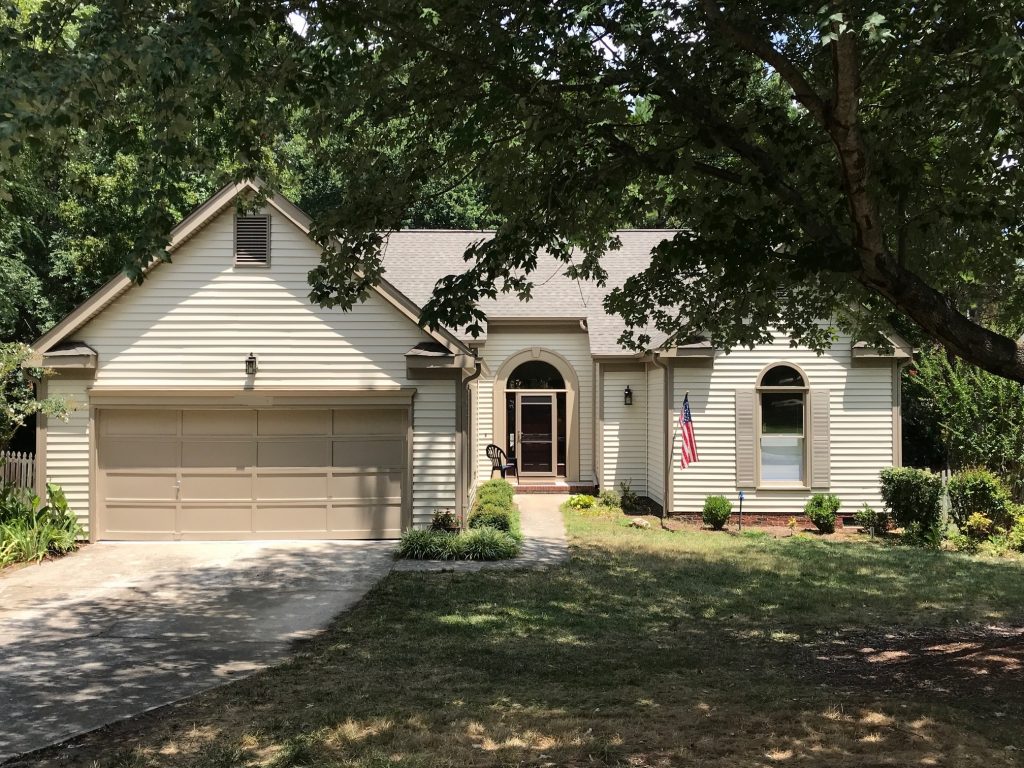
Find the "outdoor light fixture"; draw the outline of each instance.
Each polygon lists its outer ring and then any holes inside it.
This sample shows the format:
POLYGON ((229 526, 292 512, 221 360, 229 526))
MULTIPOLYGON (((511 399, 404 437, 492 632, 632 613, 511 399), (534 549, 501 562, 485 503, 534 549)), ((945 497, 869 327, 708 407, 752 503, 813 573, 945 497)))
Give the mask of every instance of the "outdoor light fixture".
POLYGON ((257 359, 254 354, 250 353, 245 362, 245 370, 247 376, 255 376, 258 370, 257 359))
POLYGON ((633 394, 631 388, 627 385, 624 391, 624 406, 631 406, 633 403, 633 394))

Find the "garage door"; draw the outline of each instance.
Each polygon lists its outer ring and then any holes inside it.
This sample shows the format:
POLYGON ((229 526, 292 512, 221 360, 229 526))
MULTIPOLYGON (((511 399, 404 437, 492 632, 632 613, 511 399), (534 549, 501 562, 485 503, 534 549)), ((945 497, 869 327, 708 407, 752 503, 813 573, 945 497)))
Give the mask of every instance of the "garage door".
POLYGON ((100 539, 119 540, 342 538, 394 538, 400 534, 408 491, 407 450, 408 408, 360 408, 340 409, 104 409, 97 412, 97 534, 100 539))

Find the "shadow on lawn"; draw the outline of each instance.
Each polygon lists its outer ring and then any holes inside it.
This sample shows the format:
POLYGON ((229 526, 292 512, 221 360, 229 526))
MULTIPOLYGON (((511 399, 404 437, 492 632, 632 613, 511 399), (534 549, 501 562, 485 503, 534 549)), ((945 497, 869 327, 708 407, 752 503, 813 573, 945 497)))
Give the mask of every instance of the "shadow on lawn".
MULTIPOLYGON (((973 684, 978 669, 970 654, 946 653, 937 647, 952 625, 995 620, 1019 624, 1024 616, 1020 568, 934 553, 811 542, 739 542, 711 551, 681 539, 662 549, 650 547, 638 536, 578 546, 571 566, 544 573, 394 574, 324 636, 303 647, 293 661, 190 701, 79 741, 71 751, 54 750, 34 762, 59 764, 224 766, 260 762, 277 766, 697 765, 709 766, 923 764, 1004 765, 1022 717, 1020 660, 986 668, 1001 683, 987 691, 973 684), (944 686, 884 685, 877 678, 843 671, 894 660, 872 658, 869 647, 899 652, 915 643, 945 670, 944 686)), ((954 642, 989 642, 963 630, 954 642)), ((1003 638, 1019 651, 1020 632, 1003 638)))

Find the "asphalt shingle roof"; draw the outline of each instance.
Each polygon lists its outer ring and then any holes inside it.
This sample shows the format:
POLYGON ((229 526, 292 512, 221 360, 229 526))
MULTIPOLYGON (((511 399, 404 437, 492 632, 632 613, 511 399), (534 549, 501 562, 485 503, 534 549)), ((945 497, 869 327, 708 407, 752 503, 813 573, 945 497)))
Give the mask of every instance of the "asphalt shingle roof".
MULTIPOLYGON (((480 306, 489 318, 583 318, 587 321, 591 351, 596 355, 631 355, 616 341, 626 326, 622 320, 605 312, 602 301, 609 291, 648 266, 652 248, 675 233, 670 230, 625 230, 617 233, 622 245, 620 249, 607 252, 601 262, 609 276, 604 287, 592 281, 578 281, 565 276, 566 265, 547 254, 540 254, 537 268, 531 275, 534 286, 532 300, 521 302, 515 294, 500 294, 496 300, 485 299, 480 306)), ((462 255, 472 243, 492 237, 492 232, 465 230, 405 230, 389 235, 383 257, 386 279, 418 305, 423 306, 431 296, 436 282, 444 276, 462 273, 468 267, 462 255)), ((665 339, 663 335, 651 333, 653 346, 665 339)), ((468 341, 473 339, 463 331, 457 334, 468 341)))

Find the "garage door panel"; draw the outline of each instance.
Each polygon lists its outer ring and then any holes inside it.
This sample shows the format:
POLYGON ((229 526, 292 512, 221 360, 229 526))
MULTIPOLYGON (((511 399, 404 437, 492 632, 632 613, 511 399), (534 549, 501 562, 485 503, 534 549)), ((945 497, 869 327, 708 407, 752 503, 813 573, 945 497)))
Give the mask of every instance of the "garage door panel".
POLYGON ((407 428, 407 415, 405 411, 397 409, 340 409, 334 411, 334 434, 362 436, 367 435, 391 435, 404 436, 407 428))
POLYGON ((327 410, 294 410, 260 410, 258 417, 258 432, 260 436, 319 435, 330 436, 332 427, 331 412, 327 410))
POLYGON ((148 504, 144 505, 111 505, 106 509, 104 518, 106 531, 110 533, 155 534, 169 534, 175 531, 176 509, 173 505, 161 506, 148 504))
POLYGON ((232 532, 242 534, 250 532, 252 521, 252 506, 248 504, 241 507, 232 507, 228 505, 222 505, 206 507, 183 506, 178 517, 179 526, 182 533, 211 533, 215 532, 226 533, 232 532))
POLYGON ((312 438, 305 440, 295 440, 283 441, 271 440, 259 442, 257 465, 261 467, 294 467, 298 468, 309 467, 324 467, 330 464, 330 445, 327 439, 312 438))
POLYGON ((257 499, 327 499, 328 482, 326 473, 295 473, 281 474, 273 473, 265 474, 261 473, 257 475, 255 486, 255 495, 257 499))
POLYGON ((273 409, 100 409, 97 421, 101 431, 97 444, 98 533, 101 538, 116 539, 376 538, 399 536, 403 521, 403 493, 408 489, 406 427, 409 409, 287 408, 273 409))
POLYGON ((330 479, 329 489, 330 497, 336 501, 366 498, 401 498, 403 474, 401 470, 392 470, 388 472, 374 473, 334 473, 330 479))
POLYGON ((208 501, 252 500, 253 484, 251 474, 227 473, 213 473, 193 474, 183 472, 181 478, 181 490, 180 497, 182 501, 199 500, 208 501))
POLYGON ((181 446, 177 440, 170 441, 155 439, 121 439, 109 438, 101 441, 99 447, 99 467, 106 470, 160 468, 174 468, 178 466, 181 446))
POLYGON ((193 411, 184 411, 182 415, 182 434, 189 436, 254 436, 256 432, 256 412, 251 410, 195 410, 193 411))
POLYGON ((181 413, 176 410, 125 409, 127 410, 104 410, 100 423, 100 435, 105 436, 130 436, 177 435, 181 413))
POLYGON ((256 464, 257 458, 256 443, 249 441, 235 440, 231 441, 223 440, 185 440, 182 444, 182 467, 189 468, 228 469, 243 470, 256 464))
POLYGON ((338 467, 347 467, 380 470, 404 466, 406 459, 403 440, 398 438, 363 438, 365 439, 337 441, 333 442, 333 466, 338 467))
POLYGON ((175 474, 167 473, 151 473, 143 472, 123 473, 111 472, 106 475, 105 492, 108 499, 154 500, 175 501, 177 492, 176 488, 177 478, 175 474))
POLYGON ((254 532, 284 534, 288 532, 327 532, 327 506, 306 507, 300 506, 279 506, 259 505, 254 513, 253 528, 254 532))

